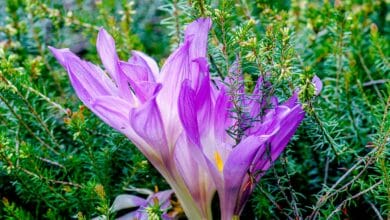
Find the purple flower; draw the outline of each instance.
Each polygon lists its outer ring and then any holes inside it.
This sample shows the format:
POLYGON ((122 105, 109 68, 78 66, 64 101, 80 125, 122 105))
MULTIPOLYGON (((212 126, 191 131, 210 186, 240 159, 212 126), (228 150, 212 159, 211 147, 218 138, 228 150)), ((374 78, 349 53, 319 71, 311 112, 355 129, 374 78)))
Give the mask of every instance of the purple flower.
MULTIPOLYGON (((104 29, 100 29, 97 41, 97 48, 102 61, 109 75, 95 65, 80 59, 67 49, 50 48, 57 60, 67 69, 70 80, 78 96, 88 108, 108 124, 128 137, 149 160, 164 177, 175 192, 189 219, 211 219, 211 200, 217 190, 219 196, 222 220, 230 220, 235 216, 239 216, 253 189, 255 184, 281 153, 305 116, 296 94, 282 104, 276 97, 268 97, 263 93, 264 87, 271 86, 260 77, 252 94, 247 95, 242 84, 234 91, 226 85, 242 78, 239 73, 238 79, 223 82, 219 79, 211 80, 206 57, 207 49, 207 38, 211 23, 210 18, 200 18, 186 27, 184 43, 170 55, 160 71, 155 61, 141 52, 133 51, 132 56, 128 61, 120 61, 116 53, 114 40, 104 29), (234 116, 234 105, 242 107, 245 113, 240 119, 234 116), (232 137, 227 131, 236 128, 242 130, 239 138, 232 137), (239 98, 233 97, 236 92, 239 98)), ((317 87, 321 86, 321 82, 317 77, 313 82, 317 87)), ((239 71, 236 63, 233 73, 239 71)), ((321 89, 317 88, 316 93, 321 89)))
MULTIPOLYGON (((213 86, 208 78, 199 91, 193 90, 189 81, 183 81, 179 97, 179 115, 187 137, 194 145, 195 149, 200 149, 205 157, 219 195, 222 219, 229 220, 241 214, 243 208, 254 188, 255 184, 282 152, 300 124, 304 117, 304 112, 297 100, 297 93, 284 103, 279 103, 276 97, 267 97, 262 92, 266 86, 270 86, 268 82, 264 82, 260 77, 251 96, 244 93, 244 84, 239 82, 242 77, 238 72, 238 77, 229 83, 239 83, 235 91, 223 83, 217 83, 218 89, 213 86), (227 131, 233 128, 243 130, 239 139, 231 136, 227 131), (239 120, 233 107, 236 103, 244 110, 244 114, 239 120), (260 113, 266 106, 265 98, 269 100, 268 105, 273 105, 265 111, 264 116, 260 113)), ((237 71, 236 62, 232 71, 237 71)))
MULTIPOLYGON (((167 190, 155 193, 145 189, 138 189, 144 192, 148 192, 148 197, 145 199, 141 197, 127 194, 118 195, 115 199, 110 209, 111 212, 117 212, 125 209, 136 208, 138 209, 130 212, 116 218, 118 220, 140 220, 157 219, 170 220, 174 218, 167 214, 168 209, 171 208, 170 199, 173 193, 173 190, 167 190)), ((92 219, 95 220, 103 220, 106 218, 102 216, 92 219)))
POLYGON ((202 108, 202 120, 207 120, 209 113, 207 107, 211 101, 210 92, 210 82, 206 58, 208 32, 211 26, 210 18, 201 18, 187 26, 184 43, 169 57, 160 71, 155 61, 141 52, 132 51, 132 57, 127 61, 120 61, 116 52, 114 39, 103 29, 99 30, 97 41, 97 50, 108 75, 100 67, 80 59, 68 49, 57 49, 50 47, 51 52, 67 71, 72 85, 78 96, 87 107, 109 125, 127 136, 149 160, 164 177, 175 192, 186 214, 192 219, 211 219, 211 201, 215 191, 215 186, 211 177, 208 173, 207 163, 201 152, 190 140, 183 131, 189 127, 181 124, 179 117, 181 111, 178 107, 184 98, 179 96, 183 84, 205 97, 196 101, 197 108, 202 108))

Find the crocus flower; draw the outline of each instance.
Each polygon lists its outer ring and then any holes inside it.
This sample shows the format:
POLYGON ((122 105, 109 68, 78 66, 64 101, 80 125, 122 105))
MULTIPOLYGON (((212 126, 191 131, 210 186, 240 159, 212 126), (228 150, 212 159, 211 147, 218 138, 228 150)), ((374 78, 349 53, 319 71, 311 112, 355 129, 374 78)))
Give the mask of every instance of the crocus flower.
POLYGON ((211 201, 215 191, 215 186, 211 177, 208 173, 207 163, 199 151, 183 131, 187 127, 183 126, 179 118, 180 112, 178 106, 186 97, 179 96, 182 85, 186 85, 199 97, 196 103, 196 108, 203 109, 199 118, 206 121, 209 114, 207 108, 211 99, 209 90, 203 90, 210 85, 206 57, 208 32, 211 26, 210 18, 201 18, 188 25, 186 29, 184 43, 169 56, 161 70, 152 58, 138 51, 132 51, 132 57, 127 61, 121 61, 116 52, 114 39, 102 28, 99 32, 96 45, 102 62, 108 74, 98 66, 80 59, 68 49, 49 48, 58 61, 67 71, 72 85, 77 95, 87 107, 109 125, 128 137, 164 177, 175 192, 187 216, 191 219, 211 219, 211 201), (200 158, 193 158, 197 154, 200 158), (205 99, 200 97, 205 95, 205 99))
MULTIPOLYGON (((304 117, 304 113, 297 99, 297 92, 283 104, 275 97, 268 97, 261 92, 269 83, 260 78, 252 94, 245 94, 243 85, 233 91, 221 79, 211 80, 206 57, 208 32, 212 22, 207 18, 201 18, 188 25, 186 29, 184 43, 169 57, 160 71, 155 61, 141 52, 133 51, 132 56, 128 61, 120 61, 116 53, 114 40, 104 29, 100 30, 97 41, 97 49, 109 76, 97 66, 82 60, 68 50, 51 48, 52 52, 57 59, 68 71, 70 80, 78 96, 88 108, 108 124, 128 137, 149 160, 164 177, 175 192, 188 218, 193 219, 211 219, 211 201, 216 189, 219 195, 222 220, 230 220, 240 214, 253 189, 255 184, 281 153, 304 117), (246 114, 239 118, 233 116, 235 104, 241 106, 246 114), (227 131, 236 127, 242 130, 239 138, 232 137, 227 131), (269 103, 273 107, 263 111, 269 103), (239 93, 237 100, 234 93, 239 93)), ((318 80, 313 84, 319 84, 318 80)))
MULTIPOLYGON (((238 77, 232 79, 240 85, 234 87, 237 91, 230 91, 234 86, 230 87, 223 83, 217 83, 218 89, 213 87, 208 81, 201 89, 205 94, 197 92, 191 88, 189 81, 183 82, 179 100, 179 106, 180 118, 187 136, 201 151, 205 157, 219 195, 221 211, 221 219, 230 220, 240 215, 246 202, 260 178, 279 156, 295 132, 304 117, 304 112, 300 104, 297 100, 297 92, 286 102, 280 103, 276 97, 268 97, 262 93, 264 87, 271 86, 260 77, 252 94, 245 94, 243 84, 239 82, 242 78, 238 72, 238 77), (227 131, 233 128, 242 129, 242 133, 239 138, 232 137, 227 131), (235 116, 234 105, 239 105, 245 114, 240 117, 235 116), (206 106, 198 107, 197 100, 205 100, 206 106), (261 115, 266 105, 271 105, 266 111, 261 115), (204 116, 208 120, 203 120, 204 116)), ((320 80, 316 77, 313 83, 320 88, 320 80)), ((235 64, 232 72, 239 71, 235 64)))
MULTIPOLYGON (((171 208, 170 199, 173 193, 172 189, 158 192, 155 193, 149 190, 145 189, 137 189, 137 191, 142 191, 144 194, 146 191, 147 199, 138 196, 127 194, 122 194, 117 196, 114 201, 110 209, 111 212, 116 212, 127 209, 136 209, 116 218, 118 220, 144 220, 157 219, 170 220, 174 218, 168 215, 167 211, 171 208)), ((93 220, 104 220, 106 219, 103 215, 92 219, 93 220)))
POLYGON ((169 220, 174 219, 166 213, 171 206, 170 203, 170 198, 174 192, 171 190, 167 190, 165 191, 158 192, 156 193, 152 193, 145 199, 137 196, 124 194, 117 196, 113 203, 112 208, 111 206, 112 211, 117 211, 125 209, 138 207, 139 208, 115 219, 118 220, 143 220, 158 219, 169 220))

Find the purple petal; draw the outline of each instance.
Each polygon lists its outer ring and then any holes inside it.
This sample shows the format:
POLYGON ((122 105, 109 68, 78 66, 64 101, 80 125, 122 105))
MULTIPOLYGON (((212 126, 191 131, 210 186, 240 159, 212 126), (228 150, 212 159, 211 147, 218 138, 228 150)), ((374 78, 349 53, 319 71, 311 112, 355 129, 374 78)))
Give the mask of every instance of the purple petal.
POLYGON ((159 75, 159 69, 157 64, 154 59, 141 52, 137 51, 132 51, 132 55, 133 55, 129 60, 128 62, 130 63, 137 64, 146 68, 147 69, 148 77, 148 81, 152 81, 154 82, 158 79, 159 75))
POLYGON ((106 32, 102 27, 99 31, 96 44, 97 50, 104 66, 116 83, 119 89, 119 96, 127 100, 132 100, 131 93, 127 80, 124 74, 120 68, 118 55, 117 55, 115 47, 115 42, 111 35, 106 32))
POLYGON ((69 53, 73 55, 73 56, 77 56, 75 55, 67 48, 58 49, 50 46, 48 47, 51 52, 60 64, 65 68, 66 68, 66 60, 64 56, 64 54, 68 54, 69 53))
POLYGON ((176 140, 179 136, 182 129, 176 125, 180 123, 179 115, 177 107, 178 96, 180 91, 180 87, 182 83, 185 79, 189 79, 191 74, 189 65, 190 61, 188 55, 189 42, 187 42, 173 53, 167 60, 162 68, 161 73, 160 81, 163 85, 156 99, 162 115, 164 116, 163 118, 169 146, 173 146, 176 140))
POLYGON ((128 78, 128 80, 135 94, 142 104, 154 96, 162 87, 161 88, 161 83, 155 83, 154 80, 150 81, 148 81, 148 74, 146 69, 142 66, 128 63, 124 62, 120 62, 121 69, 122 69, 125 74, 128 78))
POLYGON ((141 102, 142 103, 143 103, 151 99, 161 90, 162 86, 160 83, 158 83, 143 81, 145 82, 138 82, 134 83, 134 91, 137 96, 141 102))
MULTIPOLYGON (((161 156, 167 157, 160 152, 165 149, 164 146, 159 146, 151 145, 152 141, 156 139, 160 138, 162 132, 158 133, 156 137, 156 134, 152 132, 157 132, 158 127, 151 127, 156 129, 151 129, 151 133, 151 135, 155 135, 144 138, 146 134, 142 132, 143 121, 139 121, 146 117, 137 111, 141 111, 149 106, 143 106, 136 109, 131 105, 124 100, 117 97, 106 96, 97 98, 93 104, 91 110, 97 115, 106 123, 117 130, 126 135, 137 147, 150 161, 161 173, 161 156), (135 120, 130 117, 138 114, 142 116, 135 120), (143 135, 141 137, 140 133, 143 135)), ((150 124, 155 118, 155 114, 152 114, 150 119, 144 124, 146 125, 150 124)))
POLYGON ((196 106, 195 101, 196 97, 195 96, 195 91, 191 88, 190 81, 188 80, 184 80, 186 81, 183 81, 179 96, 178 102, 179 116, 182 124, 186 133, 189 138, 196 146, 200 146, 200 138, 197 117, 196 106))
POLYGON ((91 109, 106 123, 117 130, 123 133, 127 134, 129 129, 131 129, 129 121, 128 116, 130 110, 133 106, 129 103, 124 100, 117 97, 111 96, 101 96, 96 98, 92 104, 91 109))
POLYGON ((111 208, 112 211, 117 211, 130 208, 142 206, 146 204, 146 200, 140 197, 135 196, 131 195, 124 194, 122 195, 118 195, 115 199, 111 208))
POLYGON ((240 213, 248 199, 253 190, 255 185, 251 184, 249 188, 248 185, 249 181, 256 183, 260 179, 279 156, 284 149, 299 125, 305 115, 300 106, 297 106, 289 112, 288 115, 283 118, 279 124, 280 128, 272 134, 270 134, 269 142, 261 147, 254 158, 252 166, 250 168, 250 172, 252 173, 253 177, 246 175, 243 179, 240 190, 241 193, 239 194, 237 202, 236 213, 240 213))
POLYGON ((299 104, 298 96, 298 92, 294 92, 292 96, 285 102, 284 101, 283 105, 288 107, 291 108, 292 108, 298 104, 299 104))
POLYGON ((157 198, 160 205, 161 209, 165 209, 169 208, 170 204, 170 199, 173 193, 174 193, 173 190, 164 190, 166 191, 161 191, 154 194, 150 196, 149 197, 147 200, 149 204, 153 203, 153 199, 156 198, 157 198))
POLYGON ((148 141, 142 138, 135 130, 130 122, 129 115, 134 107, 124 100, 117 97, 108 96, 104 96, 96 99, 92 106, 91 110, 97 115, 106 123, 120 132, 126 135, 137 147, 151 162, 155 166, 160 169, 161 165, 161 156, 158 151, 160 149, 156 147, 145 142, 148 141))
POLYGON ((204 212, 204 216, 208 216, 206 212, 210 209, 212 197, 215 191, 215 188, 212 177, 209 173, 207 164, 204 156, 200 148, 192 143, 192 141, 188 140, 186 135, 182 134, 178 139, 175 148, 175 161, 181 176, 183 179, 187 188, 190 191, 192 199, 196 202, 197 206, 204 212))
MULTIPOLYGON (((126 77, 132 81, 130 82, 148 81, 148 69, 144 66, 137 64, 120 61, 119 64, 123 72, 126 76, 126 77)), ((132 83, 131 86, 133 86, 132 83)))
MULTIPOLYGON (((168 162, 170 152, 168 147, 163 123, 161 117, 160 111, 156 103, 155 98, 153 98, 139 107, 131 109, 129 114, 129 118, 131 126, 138 135, 150 146, 154 148, 159 151, 160 158, 166 163, 168 162)), ((152 160, 151 157, 147 159, 152 160)), ((152 163, 155 161, 151 161, 152 163)))
POLYGON ((282 129, 280 125, 281 120, 288 114, 289 114, 290 110, 288 107, 281 105, 283 106, 278 106, 274 109, 269 110, 265 116, 263 117, 262 121, 261 121, 254 123, 254 127, 252 131, 251 129, 251 134, 258 135, 269 135, 276 132, 278 129, 282 129))
POLYGON ((221 210, 223 210, 224 219, 231 219, 232 215, 239 213, 235 213, 236 208, 237 204, 237 199, 239 196, 242 181, 249 170, 250 166, 252 165, 252 161, 260 147, 268 140, 269 136, 249 136, 243 140, 235 147, 229 156, 226 162, 223 170, 224 180, 225 185, 221 193, 221 189, 218 189, 221 200, 221 210))
POLYGON ((206 57, 207 45, 207 41, 209 29, 211 28, 211 19, 209 18, 200 18, 188 25, 185 32, 185 40, 192 40, 192 45, 190 48, 190 56, 191 60, 192 60, 199 57, 206 57))
POLYGON ((315 95, 318 96, 321 91, 323 87, 323 84, 319 77, 315 75, 312 80, 313 85, 314 83, 315 89, 315 95))
POLYGON ((260 146, 261 146, 268 140, 269 136, 264 135, 262 136, 251 136, 247 137, 243 140, 235 147, 233 149, 225 163, 224 169, 223 173, 224 173, 225 180, 229 185, 232 189, 238 187, 237 183, 241 181, 249 169, 249 167, 252 163, 252 161, 256 154, 260 146))
POLYGON ((248 106, 249 112, 250 117, 253 119, 260 119, 259 116, 260 116, 260 112, 264 107, 267 103, 267 97, 263 96, 263 91, 265 88, 263 77, 259 77, 258 79, 255 87, 252 94, 249 98, 248 106))
MULTIPOLYGON (((142 215, 141 214, 143 213, 141 213, 137 210, 130 212, 122 216, 114 218, 116 219, 114 220, 141 220, 142 215)), ((146 217, 146 219, 144 218, 146 220, 148 219, 146 217)))
POLYGON ((230 102, 230 98, 226 92, 224 87, 221 87, 221 89, 217 98, 216 101, 214 109, 214 131, 216 139, 222 141, 220 142, 224 142, 227 135, 226 130, 228 129, 229 119, 230 121, 229 112, 230 102))
POLYGON ((300 124, 304 117, 305 113, 301 107, 302 106, 295 106, 291 111, 282 121, 280 124, 281 128, 279 132, 271 138, 271 155, 273 160, 276 160, 277 158, 287 145, 287 144, 293 135, 300 124))
POLYGON ((213 127, 212 115, 213 111, 212 109, 213 105, 211 97, 211 91, 210 80, 208 70, 208 68, 201 70, 205 71, 200 83, 196 96, 196 100, 195 102, 197 113, 197 117, 199 126, 199 130, 202 135, 202 137, 205 133, 209 133, 210 131, 213 127))
POLYGON ((166 213, 162 214, 161 218, 162 216, 162 220, 173 220, 177 218, 175 218, 170 216, 169 214, 166 213))
MULTIPOLYGON (((296 106, 294 109, 290 110, 286 116, 280 119, 275 119, 279 121, 278 126, 280 129, 275 130, 270 136, 270 140, 268 146, 263 146, 259 152, 258 151, 253 161, 254 165, 251 169, 251 172, 255 172, 262 171, 262 173, 267 170, 278 157, 284 149, 301 122, 303 120, 304 114, 300 106, 296 106)), ((259 179, 261 175, 256 178, 259 179)))
POLYGON ((200 88, 202 81, 204 81, 206 77, 207 79, 208 77, 208 82, 210 85, 210 80, 209 67, 207 61, 207 59, 203 57, 199 57, 195 59, 194 59, 192 63, 191 64, 191 70, 192 76, 191 87, 198 93, 202 92, 200 88))
POLYGON ((110 78, 98 67, 88 62, 83 61, 67 49, 57 49, 51 47, 50 50, 62 65, 67 69, 71 83, 77 94, 84 104, 89 107, 92 100, 99 96, 117 95, 117 90, 114 84, 110 78))
POLYGON ((206 52, 206 46, 208 31, 210 27, 210 23, 209 19, 201 19, 192 23, 188 27, 185 42, 171 55, 169 57, 162 68, 161 73, 161 77, 159 77, 159 81, 164 85, 157 97, 157 102, 160 107, 161 112, 164 117, 165 128, 168 136, 169 145, 173 147, 175 140, 180 136, 181 129, 176 126, 180 123, 179 114, 177 110, 177 103, 181 85, 184 80, 189 79, 193 83, 199 82, 201 67, 198 62, 192 62, 201 55, 205 56, 206 52))
POLYGON ((119 83, 121 79, 119 75, 118 70, 117 63, 119 59, 116 52, 114 39, 112 37, 105 29, 101 28, 99 31, 97 38, 96 44, 97 50, 100 56, 102 62, 104 66, 116 83, 119 83))

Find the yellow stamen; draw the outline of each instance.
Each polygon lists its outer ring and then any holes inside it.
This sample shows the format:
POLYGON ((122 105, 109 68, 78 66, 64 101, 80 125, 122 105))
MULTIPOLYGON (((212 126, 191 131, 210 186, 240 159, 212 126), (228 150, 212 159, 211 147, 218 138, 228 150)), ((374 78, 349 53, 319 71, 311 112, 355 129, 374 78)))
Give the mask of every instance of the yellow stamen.
POLYGON ((215 151, 214 156, 214 157, 218 171, 221 172, 223 171, 223 167, 224 165, 221 157, 218 151, 215 151))

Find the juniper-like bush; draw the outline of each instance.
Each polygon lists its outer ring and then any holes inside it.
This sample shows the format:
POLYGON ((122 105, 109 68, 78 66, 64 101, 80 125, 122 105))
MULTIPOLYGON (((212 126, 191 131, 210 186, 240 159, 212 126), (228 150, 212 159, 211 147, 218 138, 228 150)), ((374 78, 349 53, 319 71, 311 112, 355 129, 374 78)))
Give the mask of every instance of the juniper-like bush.
MULTIPOLYGON (((162 0, 128 1, 122 0, 92 1, 5 0, 0 3, 0 219, 90 219, 98 216, 109 220, 122 215, 126 212, 113 212, 112 205, 117 196, 123 194, 141 194, 135 188, 147 188, 154 191, 168 189, 169 186, 143 155, 122 135, 106 125, 78 101, 66 74, 50 53, 47 46, 67 47, 84 59, 100 64, 95 47, 96 34, 101 26, 114 36, 120 59, 128 59, 130 50, 141 50, 155 58, 162 67, 165 57, 180 45, 185 25, 199 17, 210 17, 214 23, 209 38, 207 54, 211 75, 226 78, 235 62, 239 60, 247 93, 252 91, 259 77, 263 77, 274 86, 261 88, 267 96, 276 95, 282 101, 286 100, 299 88, 299 99, 307 113, 304 120, 283 154, 262 177, 243 212, 241 219, 390 219, 390 166, 389 162, 390 132, 390 36, 389 4, 384 0, 309 1, 305 0, 278 1, 254 0, 162 0), (317 98, 311 80, 315 74, 323 81, 323 89, 317 98)), ((176 199, 172 198, 172 207, 167 212, 184 218, 182 210, 176 199)), ((219 220, 218 197, 213 200, 213 218, 219 220)), ((271 107, 265 104, 264 112, 271 107)))

